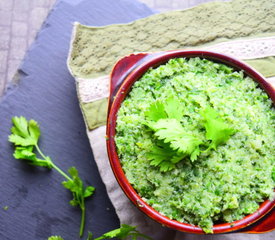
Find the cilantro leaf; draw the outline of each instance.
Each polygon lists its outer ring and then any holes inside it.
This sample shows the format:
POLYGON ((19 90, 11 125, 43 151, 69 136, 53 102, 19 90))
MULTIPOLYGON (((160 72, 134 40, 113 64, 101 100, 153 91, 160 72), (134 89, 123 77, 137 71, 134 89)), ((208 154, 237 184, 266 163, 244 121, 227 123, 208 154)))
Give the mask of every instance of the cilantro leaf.
POLYGON ((64 240, 62 237, 58 236, 52 236, 47 239, 49 240, 64 240))
POLYGON ((34 151, 34 147, 33 146, 21 147, 17 146, 19 147, 16 147, 13 155, 15 159, 19 159, 24 160, 29 164, 35 166, 45 167, 50 169, 53 168, 53 164, 51 159, 48 157, 47 156, 44 160, 37 157, 37 155, 32 151, 34 151))
POLYGON ((159 119, 166 118, 167 116, 163 102, 159 101, 156 101, 150 105, 148 110, 145 113, 146 118, 151 121, 158 121, 159 119))
POLYGON ((28 146, 26 147, 16 147, 13 155, 16 159, 22 159, 29 160, 31 162, 36 160, 36 155, 33 151, 33 146, 28 146))
POLYGON ((171 96, 167 98, 165 104, 164 102, 164 107, 167 114, 168 118, 175 119, 179 121, 181 120, 184 114, 184 105, 180 102, 178 98, 172 95, 173 96, 171 96))
POLYGON ((208 149, 208 150, 212 148, 216 150, 217 146, 224 143, 229 139, 231 135, 235 133, 235 130, 228 125, 219 115, 213 108, 209 107, 200 112, 204 119, 204 126, 206 130, 206 136, 207 140, 211 140, 211 143, 208 149))
POLYGON ((190 159, 192 163, 194 161, 197 160, 197 157, 200 155, 201 151, 198 145, 193 152, 191 154, 190 159))
POLYGON ((159 139, 164 140, 165 143, 170 142, 176 138, 180 138, 185 132, 181 124, 178 120, 174 119, 170 119, 168 118, 166 119, 161 119, 156 122, 153 125, 152 123, 152 127, 155 132, 155 134, 159 139))
POLYGON ((106 233, 99 237, 94 240, 110 239, 115 238, 115 237, 120 239, 124 239, 127 237, 131 237, 132 240, 137 240, 138 237, 143 237, 141 238, 152 240, 150 237, 140 233, 136 230, 136 227, 124 224, 122 224, 120 228, 116 229, 106 233))
POLYGON ((152 121, 158 121, 158 120, 167 118, 176 119, 180 121, 183 115, 184 111, 183 104, 179 101, 177 97, 176 97, 172 95, 169 97, 164 101, 157 100, 150 105, 148 109, 145 113, 147 120, 152 121))
POLYGON ((9 137, 9 141, 13 143, 18 146, 35 146, 38 142, 40 134, 40 131, 39 126, 36 121, 32 120, 28 122, 25 117, 20 116, 22 117, 14 117, 13 116, 12 121, 14 125, 11 129, 12 134, 9 137))
POLYGON ((184 129, 179 121, 175 119, 160 119, 160 120, 156 122, 153 126, 153 130, 155 131, 154 135, 159 139, 164 141, 164 143, 169 143, 172 149, 177 151, 186 155, 190 155, 192 156, 191 161, 197 160, 196 159, 200 152, 199 147, 199 145, 203 142, 197 138, 196 137, 186 133, 184 129))
POLYGON ((81 179, 79 178, 77 169, 75 167, 71 167, 68 171, 69 175, 70 173, 71 178, 67 178, 67 181, 63 181, 62 183, 65 188, 71 191, 73 198, 69 203, 73 206, 79 206, 82 212, 81 224, 80 229, 80 236, 82 236, 84 230, 85 218, 85 204, 84 200, 93 194, 95 190, 95 188, 91 186, 89 186, 85 188, 81 179))
POLYGON ((164 172, 169 171, 175 168, 175 164, 181 160, 182 160, 184 156, 181 154, 177 153, 177 152, 172 150, 169 146, 167 147, 166 145, 166 147, 154 145, 151 150, 150 152, 146 153, 146 156, 149 161, 150 159, 150 165, 155 166, 159 166, 160 170, 160 171, 164 172))
POLYGON ((13 117, 12 120, 13 125, 11 129, 11 133, 12 133, 9 137, 9 141, 15 144, 15 150, 13 156, 17 159, 25 160, 29 164, 34 166, 38 166, 50 168, 53 168, 52 160, 48 157, 42 154, 44 159, 40 159, 34 151, 35 147, 40 153, 41 151, 38 146, 38 142, 40 135, 40 130, 39 126, 37 122, 33 120, 27 121, 27 119, 21 116, 22 117, 13 117))
POLYGON ((90 196, 94 193, 95 189, 94 187, 90 186, 89 186, 85 188, 81 179, 79 178, 77 169, 75 167, 71 167, 68 171, 69 175, 70 173, 71 178, 66 181, 62 181, 64 182, 62 183, 64 187, 72 192, 73 196, 73 200, 71 201, 71 205, 75 206, 79 205, 80 207, 82 203, 81 199, 83 198, 86 198, 90 196))

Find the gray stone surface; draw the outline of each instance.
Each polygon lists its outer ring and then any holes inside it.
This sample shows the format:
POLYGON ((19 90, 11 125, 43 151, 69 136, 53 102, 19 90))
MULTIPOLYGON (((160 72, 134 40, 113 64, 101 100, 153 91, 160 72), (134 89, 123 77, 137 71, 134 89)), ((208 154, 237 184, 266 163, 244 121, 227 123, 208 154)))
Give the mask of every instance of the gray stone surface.
POLYGON ((5 88, 10 84, 17 69, 25 55, 26 51, 33 41, 38 31, 55 1, 56 0, 0 0, 0 97, 3 93, 5 88))

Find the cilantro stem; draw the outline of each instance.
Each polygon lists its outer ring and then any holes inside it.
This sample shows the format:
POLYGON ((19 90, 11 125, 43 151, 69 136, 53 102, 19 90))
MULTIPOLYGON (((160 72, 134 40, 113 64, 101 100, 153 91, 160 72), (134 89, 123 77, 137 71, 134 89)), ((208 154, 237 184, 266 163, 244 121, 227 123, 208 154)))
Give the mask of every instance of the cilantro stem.
POLYGON ((64 177, 68 180, 71 181, 73 180, 64 172, 58 167, 53 163, 53 168, 57 171, 64 177))
POLYGON ((35 146, 39 154, 47 161, 47 158, 40 149, 38 145, 39 144, 35 144, 35 146))
POLYGON ((84 204, 80 207, 81 209, 81 213, 82 211, 81 216, 81 223, 79 232, 79 236, 82 237, 84 231, 85 223, 85 211, 84 198, 82 198, 82 204, 84 204))
MULTIPOLYGON (((50 163, 52 167, 53 168, 59 173, 66 179, 69 181, 73 181, 73 179, 68 176, 68 175, 52 162, 52 161, 49 157, 45 156, 39 147, 37 143, 35 146, 38 152, 43 158, 45 160, 40 160, 42 161, 46 161, 50 163)), ((85 197, 81 196, 80 203, 79 205, 81 210, 81 223, 79 232, 79 236, 82 237, 84 231, 85 223, 85 205, 84 198, 85 197)))
POLYGON ((72 180, 68 175, 57 166, 52 162, 50 158, 45 156, 39 147, 37 143, 35 146, 39 154, 43 157, 44 161, 50 162, 52 167, 58 172, 65 178, 68 180, 72 180))
POLYGON ((82 237, 84 231, 85 223, 85 198, 90 197, 93 193, 95 189, 93 186, 89 186, 85 187, 80 177, 79 177, 77 169, 74 167, 69 168, 67 173, 65 172, 58 167, 52 160, 49 156, 47 156, 43 153, 38 145, 40 134, 40 129, 38 123, 34 120, 28 120, 23 117, 13 117, 12 121, 14 126, 11 129, 11 134, 9 137, 10 142, 14 143, 15 147, 14 157, 17 159, 26 160, 27 163, 34 166, 38 166, 56 170, 58 173, 66 179, 66 181, 62 181, 62 185, 72 193, 73 197, 69 204, 75 207, 78 206, 81 210, 81 223, 79 233, 80 237, 82 237))

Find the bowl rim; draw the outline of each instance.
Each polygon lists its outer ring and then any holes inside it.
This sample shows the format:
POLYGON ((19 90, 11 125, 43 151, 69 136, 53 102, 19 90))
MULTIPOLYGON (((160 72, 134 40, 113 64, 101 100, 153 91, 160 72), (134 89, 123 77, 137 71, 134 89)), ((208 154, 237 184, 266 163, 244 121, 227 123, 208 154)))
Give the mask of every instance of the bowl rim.
MULTIPOLYGON (((183 57, 187 58, 198 57, 208 59, 217 62, 223 63, 232 67, 237 70, 241 70, 259 84, 262 89, 267 93, 275 104, 275 92, 271 84, 266 81, 262 75, 245 63, 230 56, 223 54, 210 51, 194 50, 176 50, 174 51, 167 51, 162 54, 157 54, 142 63, 130 72, 121 85, 116 93, 112 103, 109 107, 109 112, 107 120, 106 132, 107 136, 106 141, 109 160, 114 174, 121 188, 134 205, 149 217, 163 225, 181 231, 191 233, 204 234, 204 231, 200 227, 168 218, 157 211, 143 200, 129 182, 125 175, 120 162, 116 149, 115 141, 117 113, 121 105, 131 88, 131 87, 149 68, 161 65, 173 58, 183 57)), ((213 224, 213 233, 222 233, 234 231, 247 227, 260 219, 273 209, 275 205, 275 199, 271 201, 269 200, 264 201, 256 212, 246 216, 240 220, 229 223, 213 224)))

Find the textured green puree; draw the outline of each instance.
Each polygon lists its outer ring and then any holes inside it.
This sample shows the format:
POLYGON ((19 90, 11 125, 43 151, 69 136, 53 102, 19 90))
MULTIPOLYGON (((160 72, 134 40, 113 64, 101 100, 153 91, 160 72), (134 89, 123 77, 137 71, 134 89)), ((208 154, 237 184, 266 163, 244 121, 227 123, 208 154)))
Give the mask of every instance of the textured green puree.
POLYGON ((207 233, 211 233, 213 224, 217 222, 231 222, 242 218, 246 215, 255 212, 263 201, 268 198, 273 198, 274 180, 272 176, 275 160, 275 112, 271 101, 268 97, 251 78, 244 76, 243 72, 237 72, 227 66, 203 59, 195 58, 188 59, 178 58, 171 60, 166 64, 154 69, 149 69, 133 86, 129 94, 122 104, 117 116, 116 139, 117 150, 125 173, 129 181, 146 202, 162 214, 177 221, 198 225, 207 233), (202 152, 193 163, 188 156, 176 164, 176 168, 170 171, 163 172, 157 167, 151 165, 146 155, 156 143, 153 133, 144 123, 145 119, 145 113, 153 102, 157 100, 165 100, 171 95, 176 96, 184 107, 184 114, 180 122, 185 131, 198 137, 205 143, 209 142, 205 137, 205 129, 202 124, 203 120, 200 111, 208 107, 215 109, 223 120, 236 130, 226 143, 208 151, 202 152))

